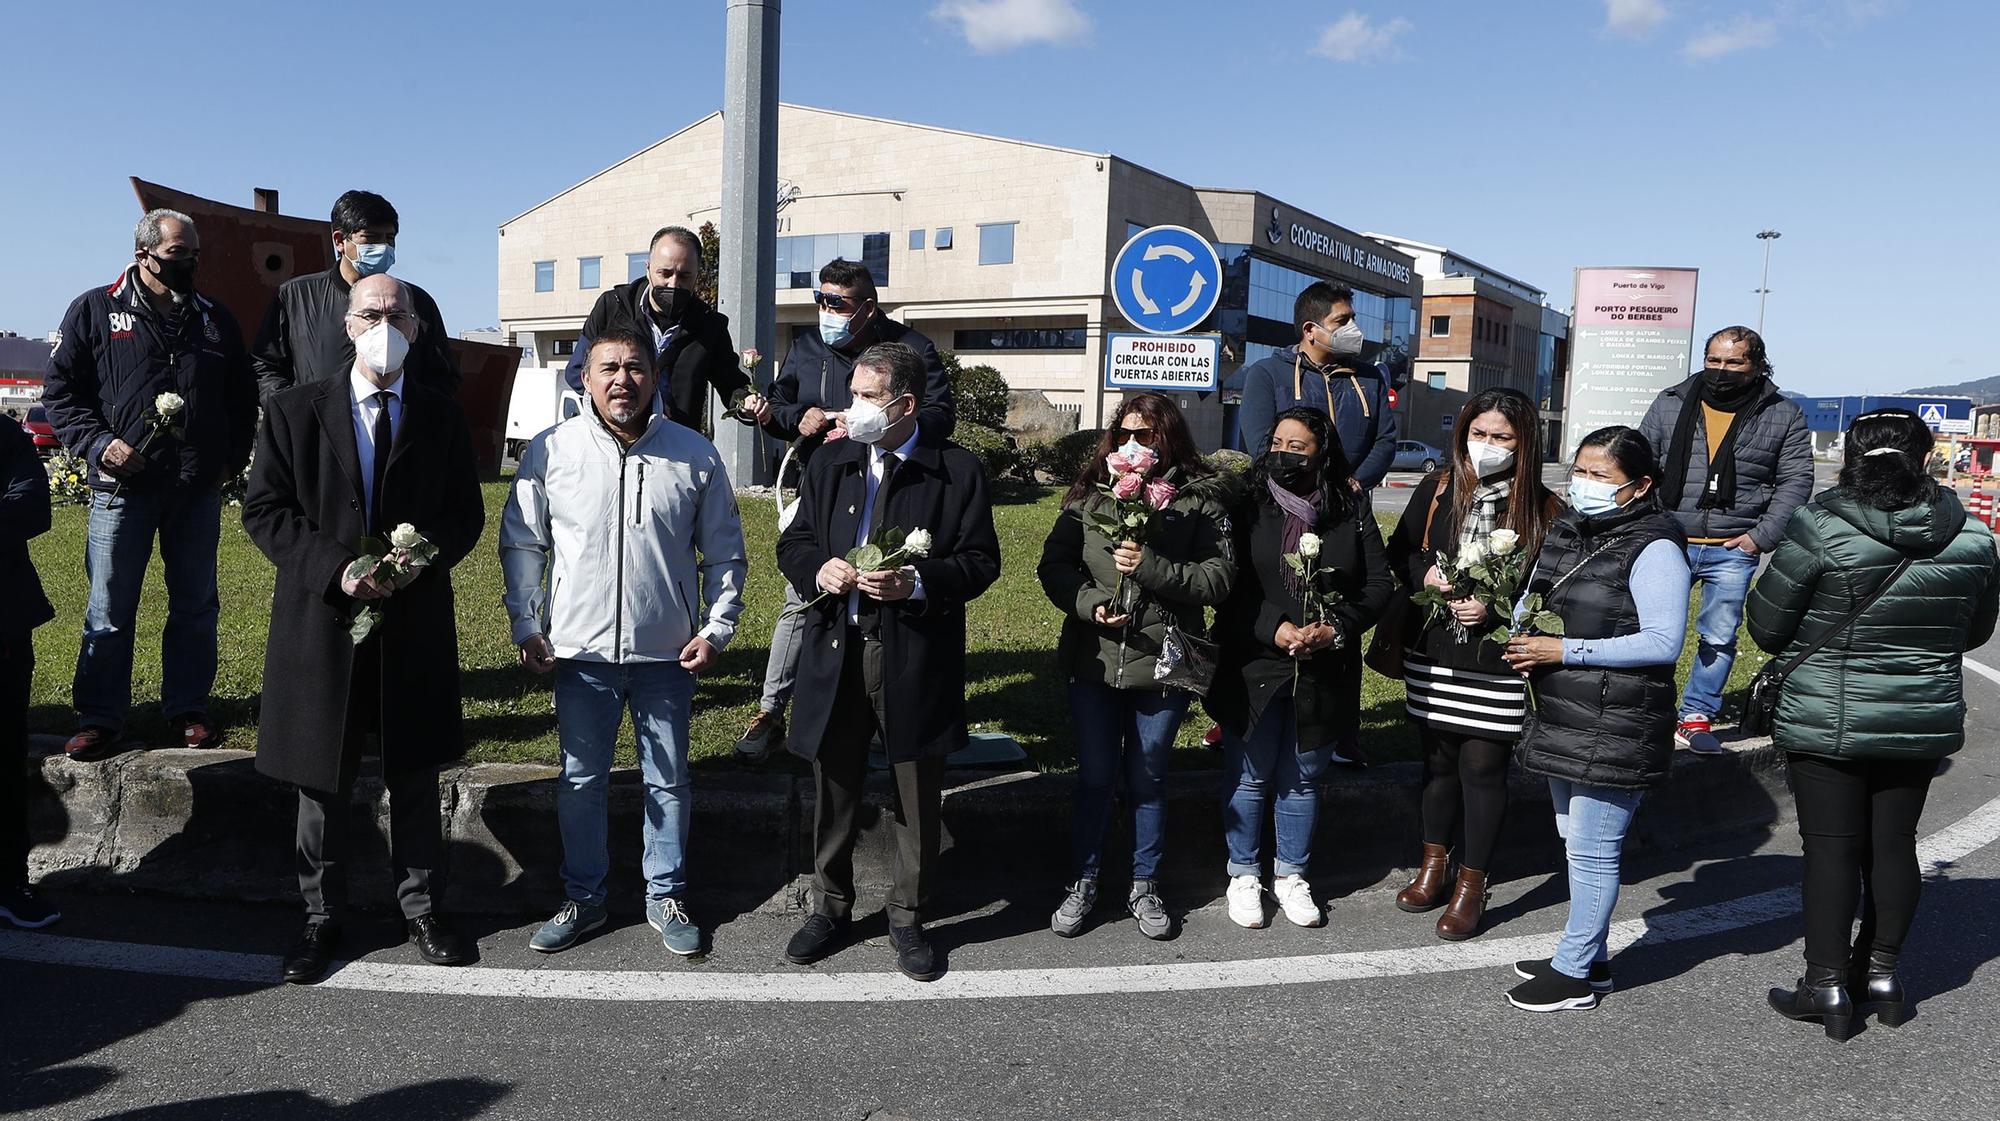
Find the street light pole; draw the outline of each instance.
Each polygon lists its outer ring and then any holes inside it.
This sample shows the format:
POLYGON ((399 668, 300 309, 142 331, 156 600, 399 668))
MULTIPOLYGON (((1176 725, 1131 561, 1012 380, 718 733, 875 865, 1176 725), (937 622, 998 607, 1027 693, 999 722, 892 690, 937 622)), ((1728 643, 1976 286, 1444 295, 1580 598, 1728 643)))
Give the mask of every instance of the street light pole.
MULTIPOLYGON (((720 310, 729 316, 738 348, 755 348, 775 361, 775 264, 780 0, 727 0, 723 142, 718 283, 720 310)), ((735 484, 759 483, 765 468, 757 430, 732 421, 715 423, 715 443, 735 484)))
POLYGON ((1757 291, 1760 297, 1758 323, 1758 334, 1762 336, 1764 325, 1765 303, 1769 293, 1768 278, 1772 242, 1781 236, 1779 231, 1767 228, 1754 235, 1765 244, 1765 249, 1762 280, 1757 291))

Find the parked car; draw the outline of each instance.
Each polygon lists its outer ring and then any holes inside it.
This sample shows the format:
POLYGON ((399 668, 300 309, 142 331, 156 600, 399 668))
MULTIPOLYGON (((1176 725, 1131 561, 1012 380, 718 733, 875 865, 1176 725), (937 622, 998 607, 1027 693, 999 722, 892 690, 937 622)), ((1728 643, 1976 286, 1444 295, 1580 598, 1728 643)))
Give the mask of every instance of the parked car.
POLYGON ((1395 471, 1415 471, 1432 472, 1446 459, 1445 452, 1435 447, 1418 441, 1404 440, 1396 443, 1391 469, 1395 471))
POLYGON ((46 458, 61 452, 61 445, 48 418, 46 409, 41 406, 33 406, 28 411, 22 426, 31 437, 34 448, 39 455, 46 458))

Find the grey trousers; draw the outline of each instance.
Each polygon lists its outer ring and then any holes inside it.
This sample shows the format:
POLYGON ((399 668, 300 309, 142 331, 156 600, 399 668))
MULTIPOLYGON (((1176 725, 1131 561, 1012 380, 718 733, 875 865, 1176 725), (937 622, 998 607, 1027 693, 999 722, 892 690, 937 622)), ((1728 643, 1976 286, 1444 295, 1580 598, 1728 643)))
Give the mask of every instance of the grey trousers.
MULTIPOLYGON (((436 772, 428 768, 386 774, 390 808, 389 846, 399 905, 404 918, 416 918, 433 912, 434 900, 443 894, 444 853, 436 772)), ((347 863, 354 810, 351 786, 338 792, 319 792, 300 787, 296 836, 296 867, 309 921, 339 920, 348 902, 347 863)))
MULTIPOLYGON (((867 778, 869 746, 885 717, 883 685, 884 658, 882 644, 849 627, 847 649, 831 721, 814 761, 815 796, 814 829, 814 904, 816 912, 842 921, 850 917, 855 899, 852 857, 867 778)), ((884 904, 891 925, 906 926, 921 922, 939 852, 943 757, 932 757, 892 764, 895 798, 891 811, 896 853, 894 881, 884 904)))
POLYGON ((790 700, 795 686, 797 664, 807 620, 804 612, 800 610, 805 601, 787 580, 785 587, 784 610, 773 629, 759 708, 767 712, 783 712, 790 700))

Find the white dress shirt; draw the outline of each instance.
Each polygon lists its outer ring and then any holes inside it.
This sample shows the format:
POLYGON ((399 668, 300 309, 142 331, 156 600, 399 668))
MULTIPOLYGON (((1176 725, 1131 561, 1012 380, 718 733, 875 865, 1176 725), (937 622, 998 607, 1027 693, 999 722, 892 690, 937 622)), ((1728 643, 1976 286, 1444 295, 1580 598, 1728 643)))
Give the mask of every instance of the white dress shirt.
MULTIPOLYGON (((869 449, 864 499, 858 526, 855 547, 867 544, 871 535, 876 496, 883 479, 883 459, 886 449, 872 444, 869 449)), ((901 463, 907 462, 918 441, 921 429, 913 428, 911 435, 902 445, 893 450, 901 463)), ((848 621, 853 624, 859 624, 858 612, 861 594, 858 589, 850 593, 848 604, 848 621)), ((911 598, 920 598, 921 586, 920 580, 913 589, 911 598)))
MULTIPOLYGON (((392 394, 388 406, 392 437, 399 431, 403 409, 402 392, 404 378, 400 372, 387 388, 378 387, 355 369, 350 371, 350 408, 355 430, 364 512, 373 511, 374 464, 378 450, 374 445, 374 428, 379 408, 373 397, 380 391, 392 394)), ((387 455, 390 449, 380 449, 380 454, 387 455)))

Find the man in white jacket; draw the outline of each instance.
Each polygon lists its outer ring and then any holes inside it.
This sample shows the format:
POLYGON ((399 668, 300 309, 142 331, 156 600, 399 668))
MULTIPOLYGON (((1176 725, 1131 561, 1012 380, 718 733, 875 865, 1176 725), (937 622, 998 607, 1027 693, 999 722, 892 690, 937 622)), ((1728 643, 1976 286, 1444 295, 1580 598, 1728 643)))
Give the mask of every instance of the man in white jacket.
POLYGON ((592 340, 584 375, 591 409, 539 435, 523 454, 503 516, 499 545, 513 636, 526 669, 554 676, 563 770, 556 796, 567 902, 530 940, 531 949, 552 953, 566 949, 606 921, 608 785, 617 733, 626 708, 633 718, 646 795, 642 866, 647 883, 646 917, 669 951, 686 956, 700 951, 701 933, 685 911, 685 855, 689 826, 688 727, 696 674, 712 667, 739 620, 747 566, 740 517, 729 477, 714 446, 699 433, 667 419, 652 405, 659 388, 650 343, 629 331, 610 331, 592 340))

